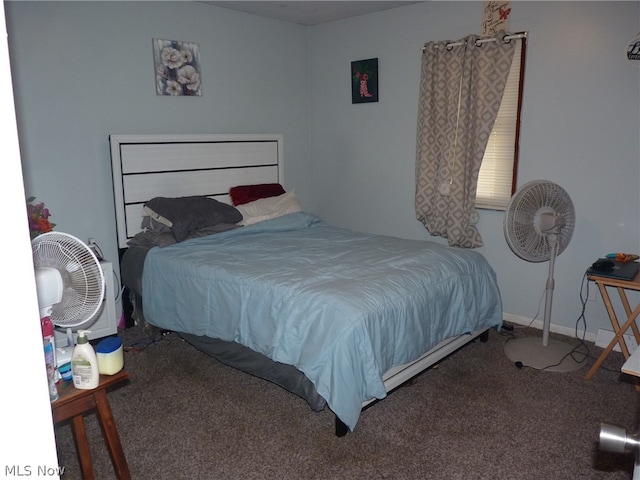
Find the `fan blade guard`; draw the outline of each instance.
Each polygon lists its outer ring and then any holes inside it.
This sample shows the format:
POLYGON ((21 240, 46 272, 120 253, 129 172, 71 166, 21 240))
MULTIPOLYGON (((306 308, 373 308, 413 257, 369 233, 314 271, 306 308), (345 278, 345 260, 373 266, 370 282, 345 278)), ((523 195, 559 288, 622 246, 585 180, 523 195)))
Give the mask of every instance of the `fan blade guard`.
POLYGON ((573 204, 567 192, 560 186, 552 182, 544 180, 536 180, 527 183, 518 189, 510 201, 505 214, 504 225, 505 238, 510 248, 516 255, 525 260, 537 263, 549 260, 551 256, 551 247, 548 236, 552 234, 556 235, 558 246, 557 254, 562 253, 571 239, 575 226, 575 213, 573 204))
POLYGON ((33 261, 37 272, 42 269, 52 269, 57 271, 62 281, 62 298, 52 306, 50 317, 54 324, 61 327, 76 327, 89 321, 100 311, 103 302, 105 289, 105 281, 99 261, 95 255, 88 246, 74 236, 60 232, 50 232, 38 236, 32 240, 33 261))

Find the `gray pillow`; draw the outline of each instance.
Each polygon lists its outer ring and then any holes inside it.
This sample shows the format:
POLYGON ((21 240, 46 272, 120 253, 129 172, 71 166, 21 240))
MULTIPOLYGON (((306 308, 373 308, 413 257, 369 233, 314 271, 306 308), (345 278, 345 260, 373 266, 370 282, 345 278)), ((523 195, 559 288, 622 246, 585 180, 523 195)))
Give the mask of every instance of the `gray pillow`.
POLYGON ((229 224, 234 224, 243 220, 242 214, 235 207, 204 196, 191 196, 174 198, 156 197, 145 203, 144 210, 154 219, 170 227, 177 241, 180 242, 186 239, 196 230, 217 225, 222 223, 229 224))

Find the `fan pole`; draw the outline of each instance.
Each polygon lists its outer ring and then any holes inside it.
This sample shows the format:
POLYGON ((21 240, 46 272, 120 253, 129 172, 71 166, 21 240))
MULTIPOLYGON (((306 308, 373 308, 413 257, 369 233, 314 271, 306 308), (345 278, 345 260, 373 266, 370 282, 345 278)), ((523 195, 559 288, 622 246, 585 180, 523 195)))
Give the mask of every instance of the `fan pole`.
POLYGON ((546 283, 545 306, 543 328, 542 346, 547 347, 549 343, 549 336, 552 304, 554 287, 555 286, 554 275, 554 266, 557 253, 558 244, 557 239, 557 234, 552 233, 547 236, 551 247, 551 254, 549 264, 549 269, 548 278, 546 283))
POLYGON ((548 232, 546 234, 550 249, 549 267, 548 278, 546 282, 544 318, 542 341, 535 337, 526 337, 512 340, 507 342, 504 347, 505 354, 513 361, 527 367, 559 372, 566 372, 578 370, 583 366, 586 356, 580 361, 576 360, 573 356, 574 346, 559 340, 549 338, 554 288, 555 287, 554 272, 555 261, 560 248, 558 233, 548 232))

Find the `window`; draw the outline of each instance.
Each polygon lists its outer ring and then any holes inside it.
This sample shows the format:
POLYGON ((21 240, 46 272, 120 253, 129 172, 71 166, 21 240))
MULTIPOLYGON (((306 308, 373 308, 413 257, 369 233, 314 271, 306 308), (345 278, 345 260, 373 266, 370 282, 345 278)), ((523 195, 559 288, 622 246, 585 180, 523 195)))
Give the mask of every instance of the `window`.
POLYGON ((476 208, 499 210, 505 210, 515 190, 517 173, 521 99, 524 75, 524 69, 526 53, 526 37, 522 37, 517 43, 511 68, 496 121, 491 134, 483 159, 479 174, 476 196, 476 208))

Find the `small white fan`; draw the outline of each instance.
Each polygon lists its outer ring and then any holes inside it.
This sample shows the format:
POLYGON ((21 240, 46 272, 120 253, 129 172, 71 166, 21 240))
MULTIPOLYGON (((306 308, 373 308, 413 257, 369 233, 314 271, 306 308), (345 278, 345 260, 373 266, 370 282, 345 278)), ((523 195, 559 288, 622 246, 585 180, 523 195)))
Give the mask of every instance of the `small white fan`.
POLYGON ((55 326, 66 328, 70 337, 72 327, 78 327, 87 323, 95 317, 102 307, 105 290, 105 279, 98 259, 88 246, 72 235, 58 232, 49 232, 35 237, 32 241, 32 248, 38 299, 41 317, 49 316, 55 326))
POLYGON ((575 213, 573 203, 565 190, 553 182, 542 180, 536 180, 523 185, 512 197, 506 211, 504 222, 504 230, 506 241, 513 252, 521 258, 530 262, 540 262, 549 261, 549 271, 546 286, 543 331, 542 340, 535 338, 521 338, 508 341, 503 348, 508 358, 525 366, 553 371, 573 371, 582 367, 585 357, 578 363, 571 354, 573 346, 553 339, 549 339, 549 335, 554 285, 554 267, 556 257, 564 251, 572 237, 575 225, 575 213))

